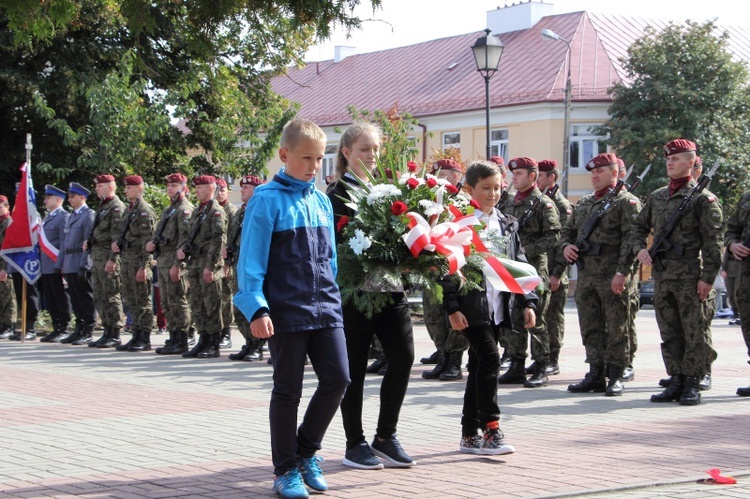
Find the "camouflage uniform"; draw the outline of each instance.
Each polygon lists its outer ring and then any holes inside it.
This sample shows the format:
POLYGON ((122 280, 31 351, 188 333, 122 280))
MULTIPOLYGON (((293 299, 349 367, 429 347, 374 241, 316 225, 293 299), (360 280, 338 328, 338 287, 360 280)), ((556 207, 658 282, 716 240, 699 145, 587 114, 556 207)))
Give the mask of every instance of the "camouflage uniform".
MULTIPOLYGON (((750 357, 750 257, 745 257, 740 263, 741 267, 733 300, 739 312, 741 328, 744 340, 750 357)), ((742 195, 734 212, 727 221, 727 231, 724 240, 725 246, 735 243, 742 243, 746 245, 750 236, 750 191, 742 195)))
MULTIPOLYGON (((558 253, 560 253, 560 247, 556 245, 546 253, 551 274, 559 278, 560 282, 558 289, 550 292, 550 298, 545 318, 548 330, 550 347, 550 364, 558 364, 559 354, 563 344, 565 331, 565 320, 564 309, 567 302, 569 286, 569 281, 567 271, 567 262, 559 263, 558 253)), ((560 218, 560 223, 563 229, 573 212, 571 204, 562 194, 558 188, 556 193, 551 198, 558 210, 560 218)))
MULTIPOLYGON (((13 333, 13 325, 16 320, 16 301, 12 280, 9 273, 5 282, 0 282, 0 332, 9 336, 13 333)), ((0 247, 5 237, 5 231, 11 220, 9 215, 0 221, 0 247)), ((5 260, 0 260, 0 263, 5 269, 6 265, 5 260)))
MULTIPOLYGON (((234 321, 233 292, 232 277, 227 275, 222 278, 222 303, 221 308, 223 326, 222 336, 222 340, 227 342, 226 348, 231 347, 230 332, 231 325, 234 321)), ((227 201, 224 205, 219 205, 224 209, 226 216, 226 221, 227 225, 226 232, 228 234, 228 228, 232 220, 238 212, 238 208, 233 204, 227 201)))
POLYGON ((733 314, 733 318, 739 318, 739 311, 736 299, 736 293, 738 290, 738 284, 742 271, 743 262, 735 259, 731 253, 727 251, 725 254, 722 268, 727 274, 725 281, 728 304, 731 308, 733 314))
MULTIPOLYGON (((579 325, 586 352, 586 362, 601 369, 606 365, 621 370, 630 363, 628 329, 633 276, 631 271, 635 257, 629 245, 632 222, 641 209, 641 202, 630 193, 620 191, 614 199, 604 216, 600 219, 588 240, 592 245, 600 245, 599 254, 587 254, 579 247, 579 277, 575 295, 579 318, 579 325), (626 277, 625 289, 619 296, 612 292, 611 283, 616 273, 626 277)), ((560 245, 561 254, 557 257, 564 261, 562 250, 569 245, 576 245, 588 222, 604 204, 605 197, 598 198, 592 193, 580 199, 573 214, 562 231, 560 245)))
POLYGON ((226 242, 226 213, 216 200, 212 199, 208 203, 203 203, 193 211, 189 224, 188 238, 181 248, 191 256, 188 263, 189 297, 193 320, 201 339, 190 352, 182 355, 188 357, 215 357, 219 355, 218 351, 221 331, 223 327, 222 310, 222 294, 223 260, 221 256, 221 248, 226 242), (206 268, 213 273, 214 279, 210 284, 204 283, 203 272, 206 268))
POLYGON ((129 204, 124 213, 122 220, 122 228, 124 232, 124 244, 120 249, 120 253, 122 273, 122 292, 124 300, 132 319, 133 337, 128 343, 120 346, 117 350, 150 350, 150 336, 154 321, 153 305, 151 300, 153 271, 153 262, 152 255, 145 250, 145 244, 153 238, 157 216, 152 207, 143 199, 139 199, 129 204), (136 274, 139 269, 145 269, 146 278, 144 282, 137 282, 136 274))
MULTIPOLYGON (((561 227, 559 213, 554 203, 535 186, 530 195, 516 204, 514 196, 506 200, 502 213, 520 219, 525 212, 529 210, 538 196, 543 196, 534 212, 519 231, 523 252, 531 265, 536 269, 543 281, 536 312, 536 327, 527 330, 505 329, 510 334, 506 339, 509 353, 512 357, 523 358, 527 357, 528 337, 531 336, 531 353, 534 360, 546 366, 549 360, 550 345, 545 317, 550 295, 549 290, 549 275, 547 254, 557 243, 561 227)), ((519 306, 520 300, 516 300, 512 312, 514 324, 523 324, 523 309, 519 306)))
MULTIPOLYGON (((715 290, 711 290, 706 301, 701 302, 696 293, 698 281, 713 284, 721 265, 723 225, 721 208, 714 194, 705 190, 694 197, 669 238, 672 243, 684 246, 684 253, 680 255, 670 250, 661 256, 665 271, 652 270, 655 283, 654 306, 662 340, 662 355, 669 376, 701 377, 715 355, 712 349, 709 325, 715 311, 715 290)), ((657 237, 672 214, 696 185, 692 179, 670 197, 668 185, 653 192, 633 224, 632 233, 634 254, 647 247, 647 238, 652 228, 657 237)))

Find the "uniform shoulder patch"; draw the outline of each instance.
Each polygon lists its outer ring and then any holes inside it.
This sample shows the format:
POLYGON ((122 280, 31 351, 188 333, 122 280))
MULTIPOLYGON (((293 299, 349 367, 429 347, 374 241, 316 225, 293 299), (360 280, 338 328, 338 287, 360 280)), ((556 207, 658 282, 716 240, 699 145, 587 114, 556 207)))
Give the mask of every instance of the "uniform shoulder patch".
POLYGON ((187 216, 188 215, 190 214, 190 211, 188 210, 183 210, 183 215, 187 216))
POLYGON ((710 196, 707 197, 709 203, 711 203, 715 202, 716 199, 715 196, 710 195, 710 196))
POLYGON ((545 204, 547 209, 551 209, 553 206, 554 205, 550 202, 545 204))
POLYGON ((567 209, 566 212, 568 215, 572 214, 572 209, 567 209))
POLYGON ((113 207, 113 212, 114 212, 118 213, 122 211, 121 210, 119 207, 115 207, 114 209, 113 207))
POLYGON ((221 213, 219 211, 215 211, 214 214, 214 216, 221 216, 221 213))
POLYGON ((629 202, 631 205, 637 205, 638 203, 639 202, 635 199, 630 199, 629 202))

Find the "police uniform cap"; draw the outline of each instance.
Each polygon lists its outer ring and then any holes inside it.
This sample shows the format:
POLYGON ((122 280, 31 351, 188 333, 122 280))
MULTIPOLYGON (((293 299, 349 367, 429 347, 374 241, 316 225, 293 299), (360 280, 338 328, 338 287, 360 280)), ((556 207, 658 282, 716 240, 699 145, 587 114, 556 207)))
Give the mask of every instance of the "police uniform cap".
POLYGON ((45 185, 45 195, 50 196, 56 196, 61 198, 65 198, 66 194, 64 190, 60 189, 53 185, 49 184, 45 185))
POLYGON ((74 194, 80 195, 86 197, 90 196, 90 191, 81 185, 81 184, 74 182, 69 183, 69 188, 68 192, 74 194))

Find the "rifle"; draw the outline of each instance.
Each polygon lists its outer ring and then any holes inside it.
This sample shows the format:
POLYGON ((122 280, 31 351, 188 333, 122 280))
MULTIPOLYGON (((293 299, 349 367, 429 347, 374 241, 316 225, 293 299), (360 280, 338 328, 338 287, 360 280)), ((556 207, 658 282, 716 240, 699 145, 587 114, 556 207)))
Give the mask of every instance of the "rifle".
POLYGON ((720 160, 717 159, 714 165, 710 171, 700 176, 695 187, 672 214, 667 222, 656 237, 653 244, 648 250, 652 263, 654 269, 660 272, 664 271, 666 268, 661 260, 661 254, 671 251, 679 255, 683 255, 685 250, 684 246, 672 242, 669 238, 692 201, 695 195, 703 191, 711 181, 713 176, 720 166, 720 160))
POLYGON ((557 181, 555 185, 550 189, 546 188, 545 189, 543 193, 544 194, 551 198, 556 195, 556 194, 559 190, 561 184, 567 173, 567 171, 564 171, 563 173, 557 181))
POLYGON ((161 220, 159 224, 156 228, 154 237, 153 237, 152 241, 155 246, 154 253, 155 257, 159 257, 159 245, 170 242, 163 237, 163 233, 165 229, 167 224, 172 217, 176 213, 177 209, 177 204, 181 199, 178 193, 170 206, 170 210, 165 217, 161 220))
POLYGON ((185 262, 189 262, 195 249, 193 246, 193 243, 197 235, 201 225, 207 216, 208 207, 206 207, 200 215, 191 229, 187 242, 182 246, 182 250, 185 256, 185 262))
POLYGON ((226 248, 226 253, 227 257, 226 260, 227 265, 233 265, 235 258, 235 254, 239 249, 239 245, 237 244, 237 240, 241 233, 245 212, 244 207, 239 214, 239 218, 230 237, 228 238, 226 248))
POLYGON ((138 202, 138 206, 131 210, 122 227, 121 232, 116 242, 121 252, 126 246, 127 241, 126 239, 126 235, 133 220, 136 216, 140 203, 140 199, 138 202))
POLYGON ((535 198, 528 210, 524 212, 518 220, 518 225, 519 231, 523 227, 526 222, 530 219, 540 202, 544 194, 542 193, 535 198))
POLYGON ((100 206, 100 209, 96 212, 94 221, 93 222, 92 229, 88 237, 85 242, 87 250, 90 252, 92 248, 94 243, 95 243, 94 232, 100 221, 101 216, 101 212, 104 211, 100 206))

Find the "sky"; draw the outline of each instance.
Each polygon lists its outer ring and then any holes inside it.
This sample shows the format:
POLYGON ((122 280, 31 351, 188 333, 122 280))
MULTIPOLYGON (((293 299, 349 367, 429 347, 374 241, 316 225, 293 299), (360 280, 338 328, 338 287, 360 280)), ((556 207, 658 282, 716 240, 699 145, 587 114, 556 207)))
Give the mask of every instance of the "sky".
MULTIPOLYGON (((382 8, 373 14, 369 0, 361 0, 362 5, 354 12, 362 19, 373 19, 364 23, 361 31, 353 32, 349 39, 342 30, 334 31, 331 40, 311 48, 305 57, 309 61, 333 59, 335 45, 355 46, 355 53, 369 52, 414 44, 425 41, 483 30, 486 26, 486 12, 499 6, 510 5, 521 0, 382 0, 382 8)), ((559 14, 584 10, 603 13, 631 15, 654 19, 665 19, 702 21, 717 18, 720 24, 731 25, 738 16, 738 5, 744 4, 741 0, 544 0, 554 5, 554 14, 559 14)))

